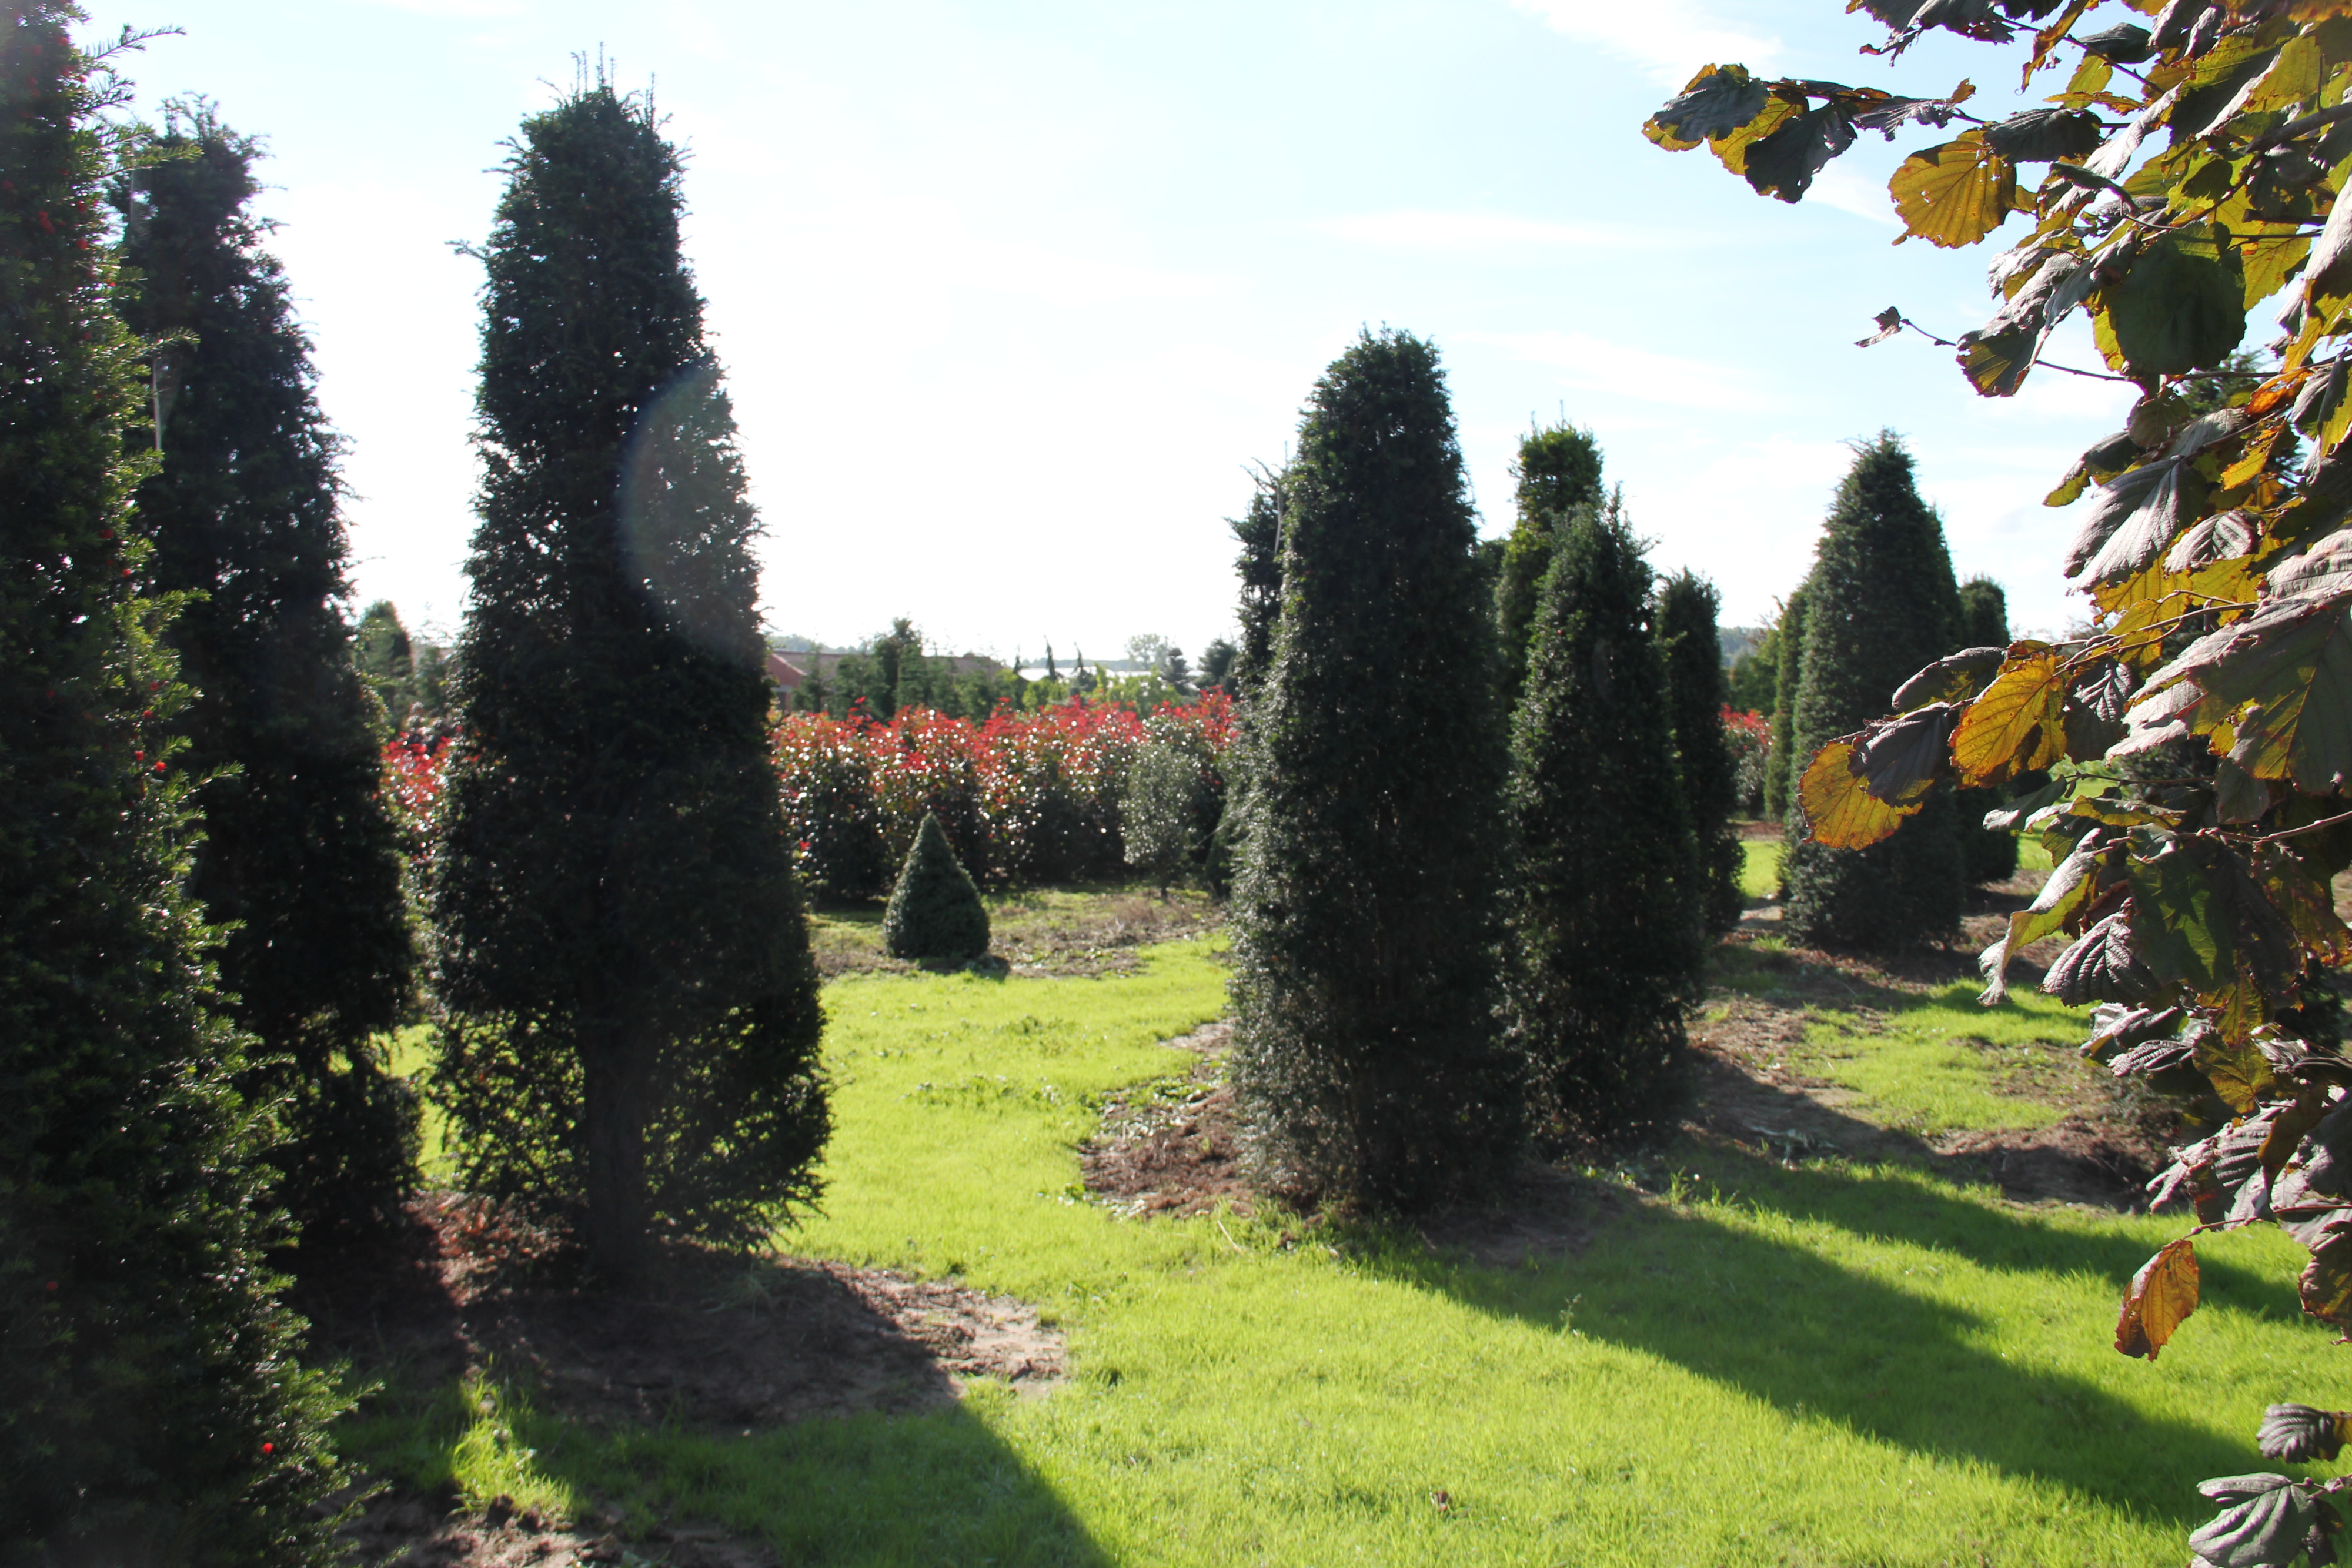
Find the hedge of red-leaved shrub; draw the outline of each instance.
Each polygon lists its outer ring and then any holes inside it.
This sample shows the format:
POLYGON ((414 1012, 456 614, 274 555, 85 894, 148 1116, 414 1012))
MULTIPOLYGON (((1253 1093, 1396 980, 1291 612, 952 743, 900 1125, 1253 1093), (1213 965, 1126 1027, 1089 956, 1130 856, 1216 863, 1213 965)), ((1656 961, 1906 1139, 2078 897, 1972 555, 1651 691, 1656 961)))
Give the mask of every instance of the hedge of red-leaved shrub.
POLYGON ((1757 712, 1738 710, 1726 704, 1720 714, 1726 740, 1735 760, 1741 809, 1752 813, 1761 810, 1771 740, 1771 722, 1757 712))
POLYGON ((1221 792, 1222 761, 1234 729, 1231 702, 1214 690, 1187 705, 1163 705, 1148 717, 1123 705, 1072 701, 1029 713, 1003 707, 980 725, 922 709, 906 710, 886 724, 856 714, 839 719, 811 714, 787 714, 773 732, 780 781, 804 883, 839 897, 873 896, 884 891, 928 812, 938 817, 958 857, 975 877, 999 884, 1026 884, 1126 875, 1120 808, 1127 773, 1139 748, 1154 739, 1176 741, 1197 752, 1221 792))
MULTIPOLYGON (((1225 758, 1234 735, 1233 703, 1220 689, 1186 703, 1161 705, 1148 716, 1118 703, 1089 704, 1080 698, 1030 713, 1003 707, 981 725, 926 709, 906 709, 890 721, 801 713, 783 715, 772 735, 779 781, 802 882, 837 898, 886 894, 927 813, 937 816, 959 859, 976 879, 1006 886, 1127 876, 1121 805, 1132 760, 1147 743, 1174 746, 1198 760, 1212 810, 1223 805, 1225 758)), ((405 736, 385 747, 386 779, 415 853, 425 853, 443 768, 458 742, 448 737, 405 736)), ((1202 844, 1216 826, 1213 816, 1200 826, 1202 844)))

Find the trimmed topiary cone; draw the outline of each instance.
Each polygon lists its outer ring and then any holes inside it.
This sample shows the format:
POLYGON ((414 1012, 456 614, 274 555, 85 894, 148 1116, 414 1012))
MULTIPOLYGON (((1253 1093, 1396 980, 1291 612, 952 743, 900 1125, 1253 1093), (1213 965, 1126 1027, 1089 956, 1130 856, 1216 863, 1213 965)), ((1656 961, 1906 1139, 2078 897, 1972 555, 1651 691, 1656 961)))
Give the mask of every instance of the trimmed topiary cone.
POLYGON ((887 949, 893 957, 946 959, 976 957, 987 952, 990 937, 989 918, 975 884, 958 859, 936 817, 927 811, 887 905, 883 929, 887 949))

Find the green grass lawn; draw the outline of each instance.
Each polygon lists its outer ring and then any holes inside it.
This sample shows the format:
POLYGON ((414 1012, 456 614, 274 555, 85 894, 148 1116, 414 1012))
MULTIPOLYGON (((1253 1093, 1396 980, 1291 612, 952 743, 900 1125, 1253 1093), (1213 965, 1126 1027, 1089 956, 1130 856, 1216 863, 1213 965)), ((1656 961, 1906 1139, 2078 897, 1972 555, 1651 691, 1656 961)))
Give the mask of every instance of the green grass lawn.
MULTIPOLYGON (((1853 1091, 1862 1098, 1846 1108, 1883 1125, 1927 1136, 1948 1132, 2038 1128, 2056 1123, 2100 1074, 2074 1051, 2089 1031, 2086 1010, 2073 1009, 2022 985, 1998 1009, 1979 1004, 1979 983, 1958 981, 1923 996, 1877 985, 1860 976, 1832 981, 1851 1007, 1832 1001, 1812 1006, 1805 1038, 1788 1051, 1780 1064, 1853 1091)), ((1717 992, 1792 1005, 1800 995, 1797 963, 1776 935, 1718 949, 1713 977, 1717 992)), ((1817 970, 1806 978, 1817 996, 1822 982, 1817 970)))
MULTIPOLYGON (((837 1122, 824 1214, 782 1239, 793 1250, 937 1274, 1039 1301, 1070 1335, 1075 1380, 1039 1398, 987 1387, 950 1411, 821 1420, 733 1438, 670 1431, 590 1432, 531 1412, 527 1391, 488 1384, 376 1406, 350 1424, 352 1448, 414 1482, 453 1477, 475 1496, 664 1510, 766 1536, 786 1563, 2178 1564, 2206 1509, 2197 1479, 2264 1468, 2251 1441, 2263 1405, 2286 1396, 2341 1407, 2352 1399, 2352 1370, 2294 1310, 2298 1249, 2269 1231, 2204 1240, 2206 1304, 2154 1365, 2110 1349, 2116 1300, 2130 1273, 2183 1222, 2016 1206, 1905 1168, 1775 1162, 1685 1142, 1661 1153, 1655 1197, 1596 1186, 1591 1242, 1580 1254, 1480 1268, 1405 1229, 1299 1228, 1235 1218, 1124 1222, 1081 1197, 1075 1151, 1103 1094, 1190 1065, 1158 1043, 1223 1011, 1224 973, 1205 941, 1157 948, 1138 975, 1072 981, 868 974, 827 988, 837 1122)), ((1960 1028, 2000 1041, 2053 1025, 2030 1008, 2000 1023, 1943 995, 1895 1014, 1884 1037, 1839 1034, 1840 1065, 1891 1112, 1974 1126, 1999 1080, 1997 1052, 1937 1058, 1938 1034, 1960 1028)))

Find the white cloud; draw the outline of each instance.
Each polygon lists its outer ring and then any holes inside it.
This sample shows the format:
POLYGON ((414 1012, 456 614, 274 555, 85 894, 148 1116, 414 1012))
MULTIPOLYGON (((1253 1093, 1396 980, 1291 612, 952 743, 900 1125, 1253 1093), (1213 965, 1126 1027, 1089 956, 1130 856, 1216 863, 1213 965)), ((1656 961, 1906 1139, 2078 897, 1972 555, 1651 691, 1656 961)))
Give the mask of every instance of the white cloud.
POLYGON ((1317 221, 1309 226, 1318 232, 1350 241, 1391 249, 1454 252, 1517 247, 1621 246, 1631 241, 1663 239, 1664 235, 1614 226, 1564 224, 1503 214, 1455 213, 1424 210, 1396 211, 1346 215, 1317 221))
POLYGON ((478 19, 508 18, 522 15, 526 7, 520 0, 370 0, 373 4, 387 8, 432 16, 478 19))
POLYGON ((1807 203, 1847 213, 1890 229, 1899 229, 1902 225, 1885 184, 1872 176, 1838 162, 1832 162, 1821 170, 1804 196, 1807 203))
POLYGON ((1560 385, 1640 402, 1723 411, 1756 411, 1785 405, 1786 396, 1774 397, 1750 372, 1738 367, 1607 340, 1579 332, 1549 331, 1526 334, 1464 333, 1460 340, 1494 346, 1523 361, 1551 367, 1562 372, 1560 385))
POLYGON ((1620 0, 1512 0, 1513 8, 1539 17, 1557 32, 1599 44, 1645 67, 1655 80, 1678 87, 1705 64, 1738 62, 1759 70, 1769 70, 1782 48, 1778 38, 1760 37, 1721 24, 1688 0, 1649 0, 1640 5, 1628 5, 1620 0))

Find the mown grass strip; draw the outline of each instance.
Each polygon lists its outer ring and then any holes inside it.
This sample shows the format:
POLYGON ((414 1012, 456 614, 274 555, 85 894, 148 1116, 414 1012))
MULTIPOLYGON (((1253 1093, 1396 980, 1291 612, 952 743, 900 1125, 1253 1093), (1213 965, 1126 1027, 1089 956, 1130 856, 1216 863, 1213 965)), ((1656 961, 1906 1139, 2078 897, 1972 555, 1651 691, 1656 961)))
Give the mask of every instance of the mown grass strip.
POLYGON ((2117 1357, 2107 1343, 2124 1281, 2179 1221, 2022 1208, 1915 1171, 1820 1160, 1793 1169, 1731 1149, 1680 1143, 1661 1155, 1681 1199, 1596 1198, 1580 1253, 1480 1268, 1405 1228, 1306 1228, 1275 1219, 1125 1222, 1077 1197, 1076 1149, 1105 1092, 1190 1066, 1159 1044, 1222 1009, 1223 972, 1203 942, 1161 948, 1135 977, 1056 982, 876 975, 827 989, 838 1121, 825 1213, 785 1244, 849 1260, 943 1272, 1043 1302, 1071 1333, 1076 1379, 1040 1400, 986 1390, 949 1412, 822 1421, 748 1436, 580 1429, 531 1414, 508 1391, 455 1391, 423 1415, 353 1425, 354 1447, 434 1467, 476 1494, 537 1485, 560 1497, 676 1511, 765 1535, 792 1563, 2173 1563, 2203 1506, 2195 1480, 2262 1467, 2249 1437, 2265 1402, 2288 1397, 2343 1406, 2352 1378, 2293 1309, 2294 1247, 2259 1232, 2206 1242, 2206 1303, 2158 1364, 2117 1357))

